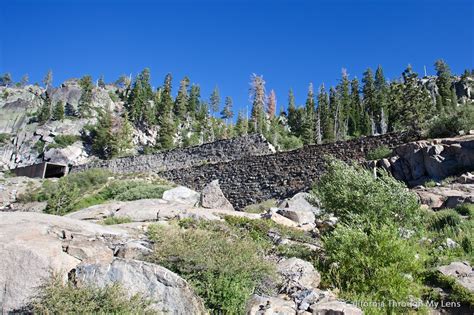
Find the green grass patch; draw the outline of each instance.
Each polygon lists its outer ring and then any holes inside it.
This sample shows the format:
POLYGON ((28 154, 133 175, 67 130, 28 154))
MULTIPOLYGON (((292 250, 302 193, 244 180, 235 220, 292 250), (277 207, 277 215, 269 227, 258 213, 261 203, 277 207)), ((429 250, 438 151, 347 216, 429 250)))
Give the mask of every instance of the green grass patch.
POLYGON ((243 210, 244 212, 251 213, 263 213, 270 209, 270 208, 278 206, 277 205, 277 201, 274 199, 270 199, 259 203, 246 206, 243 210))
POLYGON ((127 217, 120 217, 110 216, 112 217, 108 217, 101 222, 102 224, 107 225, 114 225, 119 224, 128 223, 132 222, 131 218, 127 217))
POLYGON ((46 149, 63 148, 65 148, 71 145, 75 142, 81 140, 80 136, 72 135, 58 135, 53 138, 55 142, 47 145, 46 149))

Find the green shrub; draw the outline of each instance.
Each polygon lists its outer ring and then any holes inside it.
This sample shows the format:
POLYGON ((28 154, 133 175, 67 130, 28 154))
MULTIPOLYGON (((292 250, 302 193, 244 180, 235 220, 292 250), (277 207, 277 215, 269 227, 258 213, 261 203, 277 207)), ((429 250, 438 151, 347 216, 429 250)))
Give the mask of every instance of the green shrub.
POLYGON ((164 227, 153 225, 149 227, 149 235, 155 243, 155 248, 151 260, 177 273, 190 282, 198 295, 204 299, 206 305, 212 313, 221 314, 238 314, 243 313, 246 302, 250 295, 256 291, 260 283, 272 275, 272 266, 263 259, 263 249, 250 238, 230 232, 228 228, 218 223, 205 228, 194 227, 189 220, 185 222, 189 229, 183 229, 176 226, 164 227))
POLYGON ((132 222, 131 218, 127 217, 120 217, 110 216, 112 217, 108 217, 102 221, 102 224, 107 225, 112 225, 119 224, 128 223, 132 222))
POLYGON ((436 230, 440 231, 448 227, 454 228, 458 227, 461 223, 461 219, 458 213, 450 208, 446 210, 442 210, 435 213, 429 218, 428 225, 428 229, 432 230, 436 230))
POLYGON ((89 192, 100 188, 107 183, 108 179, 112 174, 110 171, 102 169, 91 169, 83 172, 73 173, 63 178, 72 184, 76 184, 79 189, 80 189, 81 193, 89 192))
POLYGON ((436 181, 432 180, 429 180, 425 182, 424 185, 425 187, 430 188, 436 187, 437 184, 436 181))
POLYGON ((474 216, 474 204, 465 204, 467 203, 459 205, 454 209, 459 215, 466 216, 470 219, 472 219, 474 216))
POLYGON ((301 139, 298 137, 291 135, 287 136, 284 136, 280 139, 278 144, 279 144, 282 151, 285 151, 297 149, 303 147, 303 143, 301 139))
POLYGON ((129 201, 143 199, 148 199, 161 198, 166 190, 170 189, 171 187, 161 184, 148 183, 143 181, 135 181, 132 180, 128 181, 117 181, 113 182, 102 191, 100 193, 104 198, 108 200, 113 199, 123 201, 129 201))
POLYGON ((45 144, 46 143, 40 140, 39 140, 33 145, 35 146, 33 146, 38 153, 41 154, 44 152, 45 144))
POLYGON ((366 156, 367 160, 377 160, 389 157, 392 154, 392 150, 386 146, 381 146, 369 151, 366 156))
MULTIPOLYGON (((421 286, 418 278, 423 270, 423 255, 418 255, 420 251, 419 247, 410 241, 401 238, 397 227, 389 225, 370 225, 351 227, 340 223, 333 232, 323 238, 326 256, 324 264, 326 271, 322 273, 330 284, 340 289, 342 297, 352 301, 385 302, 384 313, 405 313, 407 309, 390 305, 388 301, 409 302, 412 297, 417 298, 421 293, 421 286)), ((372 309, 368 307, 363 310, 367 313, 382 313, 380 309, 372 309)))
POLYGON ((428 129, 428 133, 427 133, 430 138, 447 137, 454 136, 458 135, 458 132, 462 130, 466 131, 472 129, 474 125, 474 105, 465 104, 467 105, 460 106, 458 109, 453 109, 450 113, 441 115, 432 122, 428 129))
POLYGON ((12 136, 13 135, 11 135, 7 133, 0 133, 0 146, 9 142, 12 136))
POLYGON ((63 180, 67 177, 60 179, 54 189, 49 196, 47 201, 47 205, 44 211, 49 214, 60 215, 64 215, 72 211, 74 202, 79 198, 80 194, 80 190, 76 184, 67 180, 63 180))
POLYGON ((80 136, 72 135, 57 135, 54 139, 55 143, 49 144, 47 147, 47 149, 59 148, 63 148, 67 147, 71 145, 75 142, 80 140, 80 136))
POLYGON ((64 285, 59 277, 55 276, 39 288, 39 292, 31 305, 33 313, 38 314, 154 314, 149 308, 151 302, 139 294, 128 297, 128 292, 117 284, 110 285, 103 288, 89 287, 76 287, 69 283, 64 285))
POLYGON ((314 196, 320 200, 326 213, 333 213, 343 222, 363 221, 384 223, 393 221, 410 226, 418 223, 417 219, 420 214, 416 195, 408 190, 404 184, 398 181, 386 172, 381 169, 381 175, 375 178, 370 171, 359 166, 351 166, 341 161, 330 159, 327 164, 327 170, 320 180, 313 188, 312 192, 314 196))

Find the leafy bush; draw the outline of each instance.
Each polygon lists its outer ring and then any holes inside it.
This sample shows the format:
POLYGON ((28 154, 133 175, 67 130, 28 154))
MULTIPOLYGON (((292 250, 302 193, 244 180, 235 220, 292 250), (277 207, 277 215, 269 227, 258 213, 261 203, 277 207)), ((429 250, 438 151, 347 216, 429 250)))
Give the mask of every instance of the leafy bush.
MULTIPOLYGON (((419 249, 417 245, 400 237, 397 227, 390 225, 370 225, 351 227, 340 223, 331 234, 323 238, 326 253, 325 268, 327 272, 322 272, 330 284, 340 289, 342 297, 346 298, 352 301, 385 302, 384 314, 403 313, 407 310, 402 307, 395 307, 388 301, 408 302, 414 297, 419 297, 421 293, 421 287, 418 281, 418 277, 423 270, 423 256, 419 254, 419 249)), ((381 310, 368 307, 364 312, 379 314, 381 310)))
POLYGON ((326 213, 333 213, 340 218, 342 222, 362 221, 383 223, 392 221, 401 223, 410 226, 416 223, 419 215, 419 206, 415 194, 409 191, 403 183, 398 181, 386 172, 381 169, 381 175, 375 178, 370 171, 359 166, 351 166, 341 161, 330 159, 327 164, 327 170, 320 180, 313 188, 312 192, 321 202, 326 213))
POLYGON ((392 150, 386 146, 380 146, 368 152, 366 156, 367 160, 377 160, 382 159, 388 157, 392 154, 392 150))
POLYGON ((40 140, 39 140, 34 144, 33 148, 34 147, 39 154, 42 154, 44 151, 45 146, 45 142, 44 142, 40 140))
POLYGON ((215 222, 213 226, 208 223, 206 228, 195 226, 189 220, 185 222, 189 229, 182 229, 176 226, 164 227, 153 225, 149 227, 149 235, 156 245, 151 260, 179 274, 190 282, 197 294, 203 298, 207 307, 214 313, 233 314, 243 313, 244 306, 250 295, 255 292, 262 281, 272 275, 272 266, 263 259, 263 249, 250 238, 230 232, 224 225, 215 222))
POLYGON ((457 109, 453 109, 450 113, 441 115, 432 122, 428 129, 428 136, 432 138, 445 137, 455 136, 459 134, 457 133, 462 130, 466 131, 472 129, 474 125, 474 105, 465 104, 457 109))
POLYGON ((436 181, 432 180, 428 180, 430 181, 426 181, 424 184, 425 187, 430 188, 436 187, 437 184, 436 181))
POLYGON ((73 205, 80 195, 80 190, 76 184, 70 181, 60 179, 54 189, 50 194, 47 201, 47 205, 44 211, 49 214, 59 215, 63 215, 73 210, 73 205))
POLYGON ((436 230, 440 231, 448 227, 454 228, 459 226, 461 222, 461 218, 457 212, 451 209, 442 210, 435 213, 429 218, 428 225, 428 229, 432 230, 436 230))
POLYGON ((278 144, 279 144, 282 151, 287 151, 297 149, 303 147, 303 143, 301 139, 298 137, 292 135, 288 135, 288 136, 281 137, 278 144))
POLYGON ((132 222, 131 218, 127 217, 120 217, 110 216, 112 217, 108 217, 102 221, 102 224, 107 225, 112 225, 119 224, 128 223, 132 222))
POLYGON ((471 219, 474 217, 474 204, 460 204, 462 205, 458 205, 454 210, 459 214, 463 216, 467 216, 470 220, 471 219))
POLYGON ((32 307, 33 313, 42 314, 152 314, 153 312, 149 310, 150 302, 139 294, 128 297, 128 292, 123 289, 120 285, 116 284, 102 288, 88 287, 76 287, 69 283, 64 285, 59 277, 55 276, 39 288, 39 293, 32 303, 32 307))

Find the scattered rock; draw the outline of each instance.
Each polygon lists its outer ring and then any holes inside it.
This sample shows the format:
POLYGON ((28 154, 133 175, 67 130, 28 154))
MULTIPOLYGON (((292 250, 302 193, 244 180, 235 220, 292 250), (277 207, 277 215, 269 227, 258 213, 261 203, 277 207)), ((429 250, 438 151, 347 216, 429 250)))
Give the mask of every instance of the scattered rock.
POLYGON ((280 203, 278 207, 278 213, 302 225, 308 224, 314 226, 315 219, 315 215, 318 215, 320 213, 320 209, 312 205, 307 201, 312 196, 307 193, 299 193, 289 199, 287 199, 280 203))
POLYGON ((290 295, 294 293, 305 289, 318 288, 321 278, 320 274, 315 270, 314 266, 310 263, 301 259, 293 257, 293 258, 283 260, 278 264, 277 268, 278 272, 282 279, 281 293, 282 292, 290 295))
POLYGON ((205 208, 209 208, 229 210, 234 210, 233 206, 227 199, 220 188, 218 180, 214 180, 204 187, 201 193, 201 203, 200 201, 201 206, 205 208))
POLYGON ((472 292, 474 292, 474 273, 473 269, 468 262, 452 262, 451 264, 439 267, 438 266, 438 271, 442 273, 443 275, 453 277, 455 278, 457 283, 472 292))
POLYGON ((296 314, 296 305, 293 301, 280 298, 276 297, 267 297, 263 296, 253 295, 249 301, 246 310, 246 314, 255 315, 264 315, 279 314, 283 315, 290 314, 296 314))
POLYGON ((193 206, 197 204, 198 204, 200 198, 200 194, 197 192, 186 187, 183 186, 179 186, 172 189, 165 191, 162 198, 167 201, 193 206))
POLYGON ((421 203, 426 205, 433 209, 454 208, 459 204, 468 203, 474 203, 474 184, 465 184, 453 183, 446 187, 441 186, 439 187, 424 188, 426 187, 414 189, 414 193, 415 191, 419 197, 421 203))
POLYGON ((202 300, 194 293, 186 281, 176 274, 165 268, 151 263, 129 259, 115 258, 111 263, 105 264, 94 264, 82 263, 75 268, 75 280, 78 286, 89 285, 101 287, 115 283, 120 283, 131 296, 138 293, 142 294, 152 302, 151 306, 155 311, 167 313, 180 314, 206 314, 202 300))
POLYGON ((465 184, 474 184, 474 174, 473 174, 469 172, 465 172, 467 173, 461 175, 457 180, 458 183, 465 184))
POLYGON ((459 246, 455 241, 450 238, 447 238, 445 242, 446 247, 450 249, 451 249, 455 248, 459 246))
POLYGON ((134 259, 141 260, 152 253, 152 249, 150 249, 150 245, 148 242, 137 240, 133 240, 119 247, 115 255, 117 257, 127 259, 134 259))
POLYGON ((314 304, 310 306, 310 310, 311 310, 313 315, 336 315, 334 314, 341 315, 361 315, 363 314, 362 310, 353 305, 340 301, 329 301, 327 302, 323 302, 314 304))

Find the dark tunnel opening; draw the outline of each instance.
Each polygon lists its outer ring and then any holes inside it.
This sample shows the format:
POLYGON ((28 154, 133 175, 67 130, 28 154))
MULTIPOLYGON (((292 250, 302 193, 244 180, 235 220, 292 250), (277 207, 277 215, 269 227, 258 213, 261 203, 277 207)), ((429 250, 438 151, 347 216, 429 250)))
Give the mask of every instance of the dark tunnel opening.
POLYGON ((44 178, 59 178, 65 176, 67 173, 67 165, 55 164, 46 163, 46 167, 44 175, 44 178))

